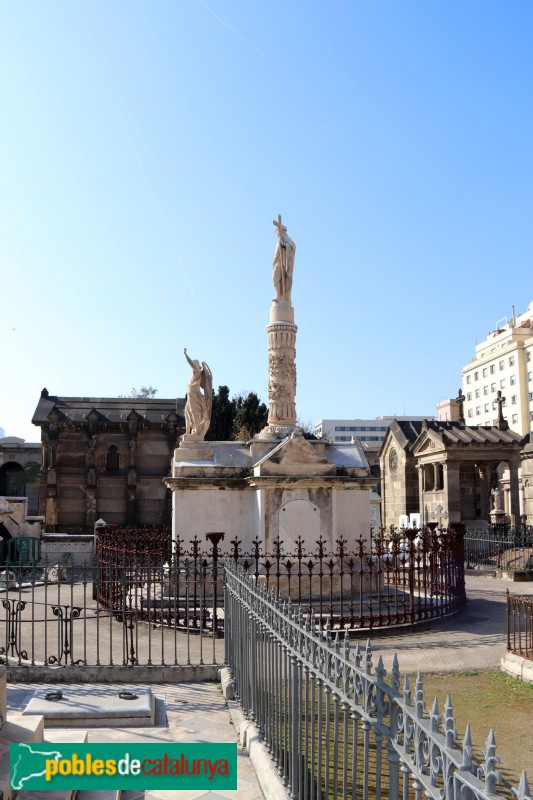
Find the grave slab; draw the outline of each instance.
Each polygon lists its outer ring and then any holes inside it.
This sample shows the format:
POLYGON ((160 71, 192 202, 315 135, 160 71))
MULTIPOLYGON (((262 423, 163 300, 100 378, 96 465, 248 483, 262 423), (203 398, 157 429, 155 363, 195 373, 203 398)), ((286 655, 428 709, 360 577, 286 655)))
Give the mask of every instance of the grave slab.
POLYGON ((36 690, 22 713, 26 715, 43 715, 45 727, 78 727, 89 728, 93 727, 120 726, 134 727, 153 726, 155 719, 155 700, 150 688, 136 686, 114 687, 97 686, 92 688, 84 685, 70 685, 42 687, 36 690))

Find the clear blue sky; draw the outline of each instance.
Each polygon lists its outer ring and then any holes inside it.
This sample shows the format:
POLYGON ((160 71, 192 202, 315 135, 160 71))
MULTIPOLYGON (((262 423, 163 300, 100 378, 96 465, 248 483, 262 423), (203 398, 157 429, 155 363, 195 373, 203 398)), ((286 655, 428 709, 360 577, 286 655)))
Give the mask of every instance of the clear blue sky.
POLYGON ((158 387, 160 397, 183 396, 190 372, 181 349, 211 365, 215 386, 226 383, 232 392, 255 390, 266 400, 268 314, 272 296, 271 266, 276 238, 272 221, 280 212, 297 247, 293 295, 297 326, 297 412, 302 419, 372 417, 383 414, 434 414, 437 402, 458 392, 461 367, 474 355, 474 347, 514 305, 519 314, 533 298, 533 2, 483 0, 346 0, 333 3, 227 0, 12 2, 0 4, 0 237, 1 307, 0 424, 8 434, 36 441, 40 434, 30 421, 43 386, 56 395, 115 396, 145 383, 158 387))

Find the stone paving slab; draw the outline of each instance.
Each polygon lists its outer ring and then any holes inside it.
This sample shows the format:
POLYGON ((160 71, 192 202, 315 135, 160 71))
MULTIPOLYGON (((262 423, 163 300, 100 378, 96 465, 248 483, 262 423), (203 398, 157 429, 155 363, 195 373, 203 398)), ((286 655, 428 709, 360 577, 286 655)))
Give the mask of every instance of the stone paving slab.
MULTIPOLYGON (((238 738, 219 684, 205 683, 189 683, 179 685, 163 684, 151 686, 154 696, 160 701, 164 701, 166 713, 157 713, 154 726, 145 728, 120 726, 87 729, 87 742, 236 742, 238 738)), ((122 794, 124 800, 201 800, 264 800, 254 769, 246 753, 238 749, 238 789, 217 793, 204 790, 194 791, 170 790, 139 792, 127 791, 122 794)), ((37 687, 35 684, 16 684, 7 688, 7 708, 21 710, 28 698, 37 687)), ((102 688, 106 691, 114 691, 115 687, 107 685, 102 688)), ((58 742, 58 732, 55 728, 53 732, 54 741, 58 742)))

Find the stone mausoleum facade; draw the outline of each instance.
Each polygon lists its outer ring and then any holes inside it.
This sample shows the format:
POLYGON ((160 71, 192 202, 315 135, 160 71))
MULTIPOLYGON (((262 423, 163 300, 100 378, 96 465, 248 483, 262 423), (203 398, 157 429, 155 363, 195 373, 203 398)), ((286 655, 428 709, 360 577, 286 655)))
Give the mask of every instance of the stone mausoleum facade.
POLYGON ((45 530, 51 532, 80 533, 92 532, 94 523, 102 517, 107 523, 132 526, 171 526, 171 495, 162 480, 168 476, 173 453, 180 435, 185 431, 184 409, 185 399, 65 397, 53 396, 43 389, 32 422, 41 428, 42 466, 39 487, 39 512, 45 519, 45 530))

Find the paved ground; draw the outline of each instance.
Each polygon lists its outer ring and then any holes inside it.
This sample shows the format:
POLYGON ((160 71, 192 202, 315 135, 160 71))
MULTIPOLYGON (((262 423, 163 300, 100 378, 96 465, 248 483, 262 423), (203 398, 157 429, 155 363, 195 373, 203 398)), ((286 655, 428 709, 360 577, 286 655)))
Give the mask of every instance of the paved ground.
MULTIPOLYGON (((506 588, 515 594, 533 594, 533 584, 519 584, 486 576, 468 575, 467 580, 468 604, 463 612, 440 623, 435 622, 411 632, 390 634, 374 631, 371 638, 375 665, 381 653, 386 669, 390 670, 394 653, 398 654, 401 672, 481 669, 499 666, 501 658, 506 651, 506 588)), ((162 741, 218 742, 237 741, 236 733, 218 685, 203 683, 176 685, 165 684, 154 687, 154 693, 166 703, 166 719, 160 705, 155 727, 147 729, 92 729, 88 731, 89 741, 162 741)), ((202 797, 206 800, 262 800, 263 796, 248 757, 241 751, 238 758, 239 770, 239 789, 219 794, 211 792, 127 792, 122 796, 127 800, 192 800, 202 797)), ((34 686, 27 684, 16 684, 8 687, 8 708, 23 708, 34 686)))
POLYGON ((506 631, 506 589, 513 594, 533 594, 533 583, 518 583, 488 576, 468 575, 466 581, 468 602, 464 610, 449 619, 430 623, 422 628, 415 628, 413 632, 400 634, 372 632, 371 641, 374 656, 373 661, 376 665, 378 657, 382 656, 386 669, 390 670, 394 654, 398 656, 401 673, 468 670, 499 667, 501 658, 505 655, 507 642, 506 631))

